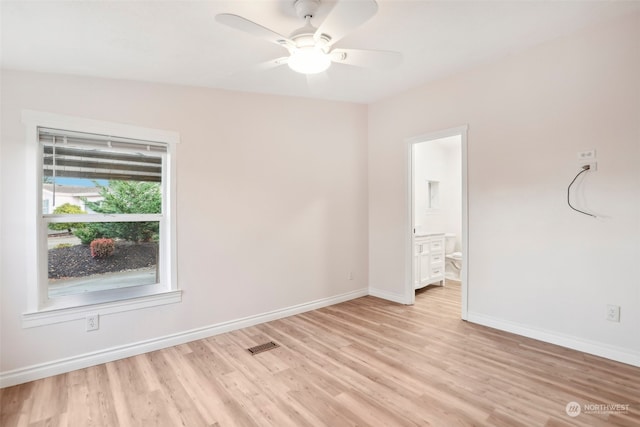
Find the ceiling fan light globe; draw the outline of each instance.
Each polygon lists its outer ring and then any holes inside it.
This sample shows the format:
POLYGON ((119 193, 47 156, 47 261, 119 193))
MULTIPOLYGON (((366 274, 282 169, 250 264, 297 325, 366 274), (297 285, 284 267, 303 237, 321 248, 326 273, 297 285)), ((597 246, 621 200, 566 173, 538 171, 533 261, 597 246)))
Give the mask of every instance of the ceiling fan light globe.
POLYGON ((304 74, 314 74, 322 72, 328 69, 331 64, 331 57, 322 50, 316 47, 304 47, 293 50, 287 63, 290 68, 295 71, 304 74))

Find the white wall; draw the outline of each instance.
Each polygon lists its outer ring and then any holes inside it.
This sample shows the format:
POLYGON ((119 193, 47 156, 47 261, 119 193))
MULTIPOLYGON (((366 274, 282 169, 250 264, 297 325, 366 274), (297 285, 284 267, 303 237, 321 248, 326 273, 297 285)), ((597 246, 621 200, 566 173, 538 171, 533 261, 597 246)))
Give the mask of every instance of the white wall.
POLYGON ((445 229, 456 235, 456 242, 455 251, 461 251, 462 247, 462 207, 461 203, 462 199, 462 174, 461 169, 462 153, 461 138, 458 136, 452 141, 444 143, 445 153, 445 163, 447 166, 447 174, 444 183, 443 204, 446 214, 445 229))
POLYGON ((468 124, 469 262, 469 319, 640 365, 640 204, 640 15, 635 15, 541 45, 519 54, 369 105, 369 289, 381 294, 401 296, 404 292, 407 221, 407 171, 406 138, 468 124), (599 170, 587 177, 582 188, 589 208, 605 217, 598 220, 571 211, 566 203, 566 187, 578 170, 577 151, 596 148, 599 170), (605 320, 606 303, 622 306, 621 323, 614 323, 605 320))
POLYGON ((459 136, 456 136, 414 144, 414 201, 415 205, 414 220, 417 232, 434 233, 451 233, 456 235, 456 246, 460 251, 461 243, 461 141, 459 136), (437 181, 439 188, 439 204, 437 209, 427 209, 427 181, 437 181))
POLYGON ((364 105, 242 93, 198 88, 3 70, 2 76, 1 243, 1 328, 0 372, 7 372, 201 328, 356 291, 367 292, 367 111, 364 105), (183 303, 102 316, 99 331, 87 333, 81 320, 27 329, 21 327, 21 315, 27 307, 26 272, 35 267, 24 262, 27 247, 24 236, 35 214, 24 210, 29 193, 24 187, 25 136, 21 118, 23 108, 180 132, 182 140, 177 149, 177 242, 179 288, 183 290, 183 303), (347 280, 351 270, 355 280, 347 280))

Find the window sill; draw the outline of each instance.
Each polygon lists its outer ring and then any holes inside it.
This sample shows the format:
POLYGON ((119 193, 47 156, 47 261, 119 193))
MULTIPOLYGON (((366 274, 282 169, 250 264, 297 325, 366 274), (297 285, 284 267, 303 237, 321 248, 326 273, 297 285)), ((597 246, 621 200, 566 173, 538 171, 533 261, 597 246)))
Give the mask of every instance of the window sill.
POLYGON ((70 321, 74 320, 83 319, 88 315, 104 315, 175 303, 181 302, 182 298, 182 290, 173 290, 146 296, 124 300, 105 303, 87 305, 78 307, 54 309, 47 309, 35 312, 23 313, 22 318, 22 328, 29 328, 70 321))

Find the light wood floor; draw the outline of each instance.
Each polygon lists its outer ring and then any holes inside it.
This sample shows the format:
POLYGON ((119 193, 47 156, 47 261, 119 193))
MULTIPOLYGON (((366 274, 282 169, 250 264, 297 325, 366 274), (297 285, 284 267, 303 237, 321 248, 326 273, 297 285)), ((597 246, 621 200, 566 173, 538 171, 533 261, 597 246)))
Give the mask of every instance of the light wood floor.
POLYGON ((0 426, 11 426, 296 426, 500 426, 640 426, 640 369, 585 354, 459 321, 460 286, 448 284, 446 288, 430 287, 418 293, 415 306, 407 307, 368 297, 199 341, 0 390, 1 410, 0 426), (573 400, 586 409, 598 409, 584 404, 629 404, 628 410, 599 414, 582 413, 573 419, 566 414, 566 405, 573 400), (280 344, 279 348, 253 356, 245 348, 272 340, 280 344))

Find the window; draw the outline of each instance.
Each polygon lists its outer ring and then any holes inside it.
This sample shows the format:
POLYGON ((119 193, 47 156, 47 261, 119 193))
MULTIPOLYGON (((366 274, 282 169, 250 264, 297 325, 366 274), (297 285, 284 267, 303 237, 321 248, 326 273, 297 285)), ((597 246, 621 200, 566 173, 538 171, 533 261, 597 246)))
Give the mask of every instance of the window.
POLYGON ((40 202, 35 208, 38 213, 35 235, 37 273, 29 312, 25 314, 23 325, 30 326, 79 318, 88 313, 108 313, 179 301, 175 270, 175 214, 173 177, 174 163, 172 142, 177 142, 176 134, 145 129, 113 124, 78 119, 78 123, 64 123, 60 126, 52 126, 56 121, 35 113, 36 119, 28 122, 28 130, 35 141, 35 180, 40 202))

